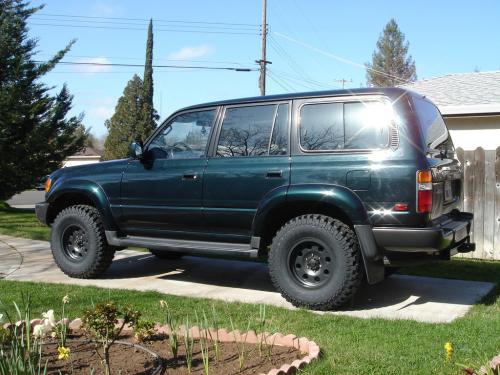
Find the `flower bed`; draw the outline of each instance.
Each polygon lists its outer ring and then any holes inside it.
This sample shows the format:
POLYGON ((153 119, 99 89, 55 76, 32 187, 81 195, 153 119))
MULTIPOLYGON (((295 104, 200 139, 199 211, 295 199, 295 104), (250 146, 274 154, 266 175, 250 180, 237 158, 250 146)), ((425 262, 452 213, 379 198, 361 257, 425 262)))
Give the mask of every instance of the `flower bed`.
POLYGON ((209 321, 204 311, 200 316, 195 312, 197 326, 191 326, 188 316, 180 326, 173 318, 165 302, 160 303, 166 312, 166 324, 156 324, 140 319, 140 313, 126 308, 121 309, 112 303, 97 305, 86 312, 83 318, 70 321, 64 317, 64 306, 70 302, 67 298, 63 303, 62 318, 56 322, 54 311, 50 310, 43 314, 43 319, 30 319, 29 307, 24 314, 19 313, 21 319, 14 323, 6 323, 3 327, 0 345, 0 375, 9 374, 15 361, 24 361, 27 367, 33 369, 24 373, 35 374, 46 366, 47 373, 78 374, 155 374, 167 369, 168 374, 184 374, 188 373, 203 374, 293 374, 319 356, 319 346, 306 338, 266 332, 265 307, 261 307, 261 313, 256 323, 258 333, 254 330, 238 331, 218 328, 218 320, 214 310, 209 321), (19 352, 18 348, 25 348, 19 352))

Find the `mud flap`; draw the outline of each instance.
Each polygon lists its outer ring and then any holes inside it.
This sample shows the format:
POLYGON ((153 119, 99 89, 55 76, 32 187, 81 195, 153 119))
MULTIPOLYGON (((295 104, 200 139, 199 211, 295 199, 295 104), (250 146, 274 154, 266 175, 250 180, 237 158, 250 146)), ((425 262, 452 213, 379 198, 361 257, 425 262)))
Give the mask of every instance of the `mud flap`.
POLYGON ((384 280, 385 276, 385 269, 382 252, 378 248, 373 234, 371 225, 354 225, 360 247, 368 283, 371 284, 375 284, 384 280))

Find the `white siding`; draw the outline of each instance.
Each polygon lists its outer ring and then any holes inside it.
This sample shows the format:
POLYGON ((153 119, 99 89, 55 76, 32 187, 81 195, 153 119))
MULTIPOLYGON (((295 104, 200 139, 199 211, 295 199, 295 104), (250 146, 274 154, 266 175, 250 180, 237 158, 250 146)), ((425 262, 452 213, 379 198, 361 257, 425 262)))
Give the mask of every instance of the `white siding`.
POLYGON ((481 147, 486 150, 494 150, 500 146, 500 116, 487 116, 483 117, 446 117, 444 118, 449 130, 456 148, 460 147, 466 150, 474 150, 479 147, 481 147))

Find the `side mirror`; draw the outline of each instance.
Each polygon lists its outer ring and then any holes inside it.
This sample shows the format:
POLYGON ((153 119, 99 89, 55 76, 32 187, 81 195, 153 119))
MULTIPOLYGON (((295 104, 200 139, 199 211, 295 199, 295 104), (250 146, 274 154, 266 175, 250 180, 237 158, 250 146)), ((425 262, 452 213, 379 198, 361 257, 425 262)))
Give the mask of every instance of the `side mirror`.
POLYGON ((129 147, 129 157, 131 157, 135 159, 141 159, 143 155, 143 145, 141 141, 132 141, 129 147))

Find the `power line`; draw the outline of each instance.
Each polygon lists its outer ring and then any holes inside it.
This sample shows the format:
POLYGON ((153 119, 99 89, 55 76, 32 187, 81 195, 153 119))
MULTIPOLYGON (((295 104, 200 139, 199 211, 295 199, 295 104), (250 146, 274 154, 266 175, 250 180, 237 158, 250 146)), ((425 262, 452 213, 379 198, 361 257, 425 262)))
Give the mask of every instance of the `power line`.
MULTIPOLYGON (((61 14, 43 13, 37 13, 41 16, 60 17, 74 18, 93 19, 117 20, 138 21, 144 21, 149 22, 149 19, 137 18, 115 17, 91 16, 74 15, 66 14, 61 14)), ((257 27, 261 25, 256 24, 240 23, 221 22, 207 21, 197 21, 175 20, 157 19, 153 18, 153 22, 175 23, 190 24, 196 24, 219 25, 224 25, 247 26, 255 26, 257 27)))
MULTIPOLYGON (((192 69, 215 70, 226 70, 240 72, 247 72, 256 71, 259 69, 249 68, 223 67, 197 66, 170 65, 153 65, 154 68, 173 68, 192 69)), ((136 64, 114 63, 85 62, 60 61, 58 64, 67 65, 73 65, 96 66, 106 66, 129 67, 144 67, 144 64, 136 64)), ((46 61, 36 61, 35 59, 34 63, 43 64, 48 62, 46 61)))
MULTIPOLYGON (((30 22, 30 25, 39 26, 61 27, 74 28, 104 29, 115 30, 136 30, 143 31, 146 29, 144 28, 125 27, 105 26, 81 25, 58 24, 44 23, 36 23, 30 22)), ((238 35, 250 35, 254 36, 258 34, 255 32, 240 32, 220 31, 200 30, 178 29, 155 29, 155 32, 175 32, 192 33, 215 34, 238 35)))
MULTIPOLYGON (((213 60, 195 59, 197 60, 183 59, 153 59, 157 63, 161 61, 168 62, 182 62, 201 63, 222 64, 239 65, 239 66, 243 65, 242 63, 230 61, 213 60)), ((84 58, 88 59, 101 58, 112 60, 118 59, 119 60, 134 60, 141 61, 145 59, 142 57, 133 57, 113 56, 79 55, 68 54, 64 57, 71 58, 84 58)), ((52 54, 41 53, 36 56, 47 56, 52 57, 52 54)))
POLYGON ((309 49, 323 55, 344 63, 358 67, 375 72, 375 73, 383 75, 394 79, 402 83, 410 83, 410 80, 406 80, 396 76, 368 67, 366 65, 358 63, 340 56, 336 55, 313 46, 299 40, 293 38, 284 34, 276 32, 272 33, 276 35, 309 49))
MULTIPOLYGON (((141 21, 140 23, 136 22, 105 21, 90 20, 70 19, 65 19, 48 17, 40 17, 34 14, 30 19, 38 21, 46 21, 82 23, 93 24, 123 25, 136 26, 140 26, 147 27, 148 22, 141 21)), ((224 25, 220 26, 214 25, 183 24, 163 24, 158 22, 154 24, 157 26, 178 27, 186 27, 198 29, 210 29, 231 30, 248 31, 252 31, 256 32, 261 29, 258 27, 254 27, 228 26, 224 25)))

